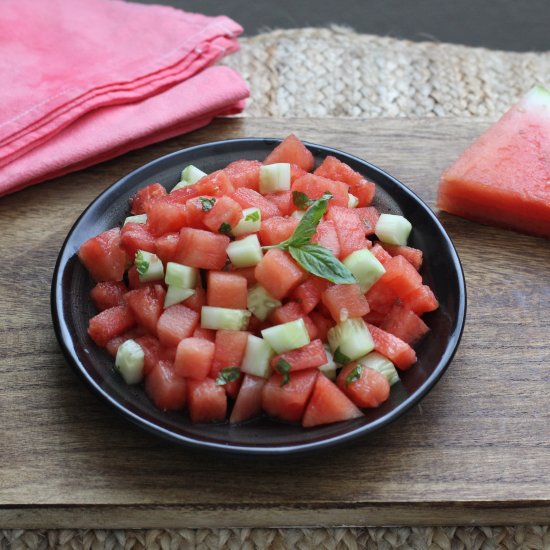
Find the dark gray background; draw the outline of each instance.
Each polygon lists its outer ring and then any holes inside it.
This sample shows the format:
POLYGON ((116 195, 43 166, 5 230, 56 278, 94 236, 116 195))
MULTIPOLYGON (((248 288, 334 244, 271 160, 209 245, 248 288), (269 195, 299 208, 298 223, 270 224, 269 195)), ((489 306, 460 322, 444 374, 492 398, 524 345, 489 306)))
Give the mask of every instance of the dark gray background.
POLYGON ((274 28, 291 28, 307 26, 322 26, 332 23, 347 25, 360 32, 417 40, 433 40, 514 51, 550 50, 550 0, 290 0, 137 0, 141 2, 167 4, 187 10, 211 15, 226 14, 244 26, 246 36, 274 28))

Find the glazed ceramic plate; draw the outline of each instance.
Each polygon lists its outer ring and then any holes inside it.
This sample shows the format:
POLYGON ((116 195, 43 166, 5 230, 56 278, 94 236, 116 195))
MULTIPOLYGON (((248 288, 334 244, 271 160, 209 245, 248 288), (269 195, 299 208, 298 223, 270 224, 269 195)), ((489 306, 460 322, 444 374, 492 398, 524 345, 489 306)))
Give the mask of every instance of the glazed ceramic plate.
POLYGON ((79 246, 90 237, 122 223, 129 210, 128 199, 139 189, 152 182, 159 182, 169 189, 178 181, 182 168, 192 163, 206 172, 217 170, 238 159, 263 159, 280 140, 260 138, 249 138, 222 141, 201 145, 172 153, 149 163, 120 179, 94 200, 79 218, 69 233, 59 255, 52 282, 51 306, 56 334, 67 360, 95 393, 115 410, 142 428, 181 444, 227 452, 274 455, 310 451, 365 436, 397 419, 427 394, 448 367, 459 344, 465 319, 466 297, 464 278, 459 259, 451 241, 432 211, 402 183, 373 165, 356 157, 337 150, 311 143, 305 143, 315 156, 317 165, 330 153, 378 184, 374 204, 382 212, 404 215, 414 225, 409 244, 425 253, 422 274, 425 283, 431 287, 440 303, 439 309, 422 317, 432 330, 416 348, 418 362, 410 370, 400 373, 401 381, 392 387, 390 399, 380 407, 366 412, 364 418, 308 429, 277 422, 264 417, 236 426, 227 424, 193 424, 186 413, 157 411, 140 386, 127 386, 113 369, 113 360, 106 351, 96 346, 87 334, 88 320, 96 313, 89 297, 93 282, 76 256, 79 246))

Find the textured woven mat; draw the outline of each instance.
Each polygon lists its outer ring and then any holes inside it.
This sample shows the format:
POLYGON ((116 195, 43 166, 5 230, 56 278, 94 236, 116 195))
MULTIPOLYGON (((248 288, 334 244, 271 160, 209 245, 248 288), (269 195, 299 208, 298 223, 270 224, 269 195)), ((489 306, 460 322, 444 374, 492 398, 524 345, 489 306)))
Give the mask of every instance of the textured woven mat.
MULTIPOLYGON (((535 83, 550 84, 550 53, 511 53, 437 43, 417 43, 354 33, 346 28, 276 31, 242 39, 242 51, 226 60, 226 64, 238 69, 251 86, 252 95, 244 116, 314 117, 352 117, 497 116, 535 83)), ((519 527, 387 528, 280 529, 158 530, 127 531, 121 530, 0 530, 0 548, 27 549, 142 549, 264 549, 277 550, 342 549, 497 550, 550 550, 550 526, 523 526, 519 527)))
POLYGON ((428 42, 420 43, 362 34, 338 27, 327 29, 281 30, 242 39, 242 50, 224 62, 237 69, 250 84, 252 95, 244 116, 325 117, 497 116, 503 112, 535 83, 550 85, 550 53, 515 53, 428 42))

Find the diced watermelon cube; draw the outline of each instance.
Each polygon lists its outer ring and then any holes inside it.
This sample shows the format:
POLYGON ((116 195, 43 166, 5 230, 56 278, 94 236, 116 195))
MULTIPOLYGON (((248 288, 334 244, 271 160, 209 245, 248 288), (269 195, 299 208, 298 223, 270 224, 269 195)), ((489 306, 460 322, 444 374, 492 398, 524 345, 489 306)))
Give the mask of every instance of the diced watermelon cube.
POLYGON ((357 284, 343 284, 330 286, 322 293, 322 302, 329 310, 336 323, 352 318, 358 318, 366 315, 369 311, 369 305, 365 297, 357 284))
POLYGON ((381 245, 392 257, 398 255, 402 256, 414 266, 417 271, 421 269, 423 258, 423 254, 421 250, 412 247, 406 246, 390 245, 392 244, 381 243, 381 245))
POLYGON ((176 253, 176 262, 192 267, 207 269, 221 270, 224 266, 226 262, 227 256, 226 250, 230 240, 226 235, 213 234, 212 232, 191 228, 183 228, 180 233, 180 236, 176 253))
POLYGON ((208 377, 214 356, 215 344, 205 339, 190 337, 182 340, 178 343, 174 365, 174 369, 177 374, 182 377, 201 380, 208 377))
POLYGON ((293 299, 300 304, 302 311, 306 314, 310 313, 317 305, 321 300, 322 294, 328 286, 328 281, 314 275, 311 275, 293 291, 292 296, 293 299))
POLYGON ((109 340, 124 333, 135 325, 135 320, 130 308, 126 305, 120 305, 105 310, 90 319, 88 327, 88 334, 97 345, 104 347, 109 340))
POLYGON ((385 267, 392 257, 392 255, 387 252, 379 243, 375 243, 370 252, 378 259, 381 264, 385 267))
POLYGON ((290 238, 299 223, 299 220, 293 217, 287 218, 276 216, 262 222, 261 228, 258 234, 260 242, 263 246, 269 246, 278 244, 290 238))
POLYGON ((277 206, 279 210, 283 216, 289 216, 292 212, 296 210, 296 206, 294 205, 292 193, 291 191, 283 191, 279 192, 267 194, 264 197, 277 206))
POLYGON ((242 208, 236 201, 227 196, 224 196, 217 199, 211 210, 204 216, 203 223, 210 231, 217 233, 227 233, 230 229, 223 230, 225 227, 234 228, 242 218, 242 208))
POLYGON ((161 345, 157 338, 150 335, 144 335, 136 338, 135 339, 142 349, 144 353, 144 375, 147 376, 161 359, 162 351, 161 345))
POLYGON ((314 158, 312 154, 298 138, 294 134, 290 134, 268 155, 264 161, 264 164, 285 163, 295 164, 302 169, 307 172, 311 171, 314 165, 314 158))
POLYGON ((204 339, 213 343, 215 342, 215 339, 216 331, 211 329, 205 329, 199 326, 194 330, 193 337, 198 338, 204 339))
POLYGON ((334 197, 330 200, 330 204, 347 208, 348 202, 348 186, 347 184, 311 174, 307 174, 297 179, 292 185, 292 191, 296 191, 301 192, 307 195, 309 199, 318 199, 328 192, 334 197))
MULTIPOLYGON (((379 280, 368 290, 365 296, 372 312, 378 312, 378 317, 373 317, 380 321, 384 318, 399 298, 395 291, 381 280, 379 280)), ((370 312, 367 316, 367 320, 371 321, 370 312)))
POLYGON ((438 301, 430 287, 426 285, 422 285, 401 298, 403 302, 407 306, 418 315, 433 311, 439 307, 438 301))
POLYGON ((428 326, 424 322, 424 321, 409 308, 401 304, 395 303, 378 328, 390 333, 411 345, 422 339, 429 330, 428 326))
POLYGON ((405 342, 399 338, 371 324, 367 323, 367 327, 373 339, 375 346, 374 350, 386 357, 398 368, 402 370, 406 370, 412 366, 417 360, 415 351, 405 342))
POLYGON ((380 214, 376 207, 363 207, 354 209, 357 215, 358 215, 364 226, 365 230, 365 235, 368 236, 373 234, 380 214))
POLYGON ((361 417, 363 414, 349 398, 332 382, 326 376, 320 375, 316 379, 312 394, 304 414, 302 422, 302 427, 310 427, 343 421, 361 417))
POLYGON ((157 284, 130 291, 126 294, 125 298, 137 322, 147 330, 151 334, 156 335, 156 327, 163 310, 165 296, 166 292, 161 285, 157 284))
POLYGON ((410 263, 402 256, 399 255, 391 258, 385 265, 386 272, 381 277, 378 282, 389 287, 402 299, 409 294, 422 286, 422 277, 410 263))
POLYGON ((143 337, 144 330, 139 327, 134 327, 120 335, 115 337, 111 339, 106 343, 105 348, 112 357, 116 357, 119 346, 126 341, 130 339, 138 340, 138 337, 143 337))
POLYGON ((165 188, 159 183, 153 183, 139 190, 130 201, 131 203, 131 212, 133 215, 137 215, 145 213, 147 204, 165 196, 167 193, 165 188))
POLYGON ((145 379, 145 390, 155 405, 160 409, 165 411, 172 410, 180 410, 185 407, 187 390, 187 384, 185 380, 174 373, 172 362, 165 360, 160 360, 145 379))
POLYGON ((121 281, 125 272, 127 257, 121 246, 120 228, 113 228, 113 229, 103 232, 83 243, 78 252, 78 257, 95 281, 99 282, 104 281, 121 281))
POLYGON ((153 236, 158 237, 167 233, 172 233, 180 230, 186 223, 186 214, 184 205, 174 203, 168 197, 152 202, 146 204, 147 215, 147 225, 153 236))
POLYGON ((188 405, 190 417, 193 423, 202 423, 222 421, 225 420, 227 409, 227 398, 223 387, 218 385, 211 378, 206 378, 202 380, 197 380, 189 379, 187 383, 188 385, 188 405))
POLYGON ((351 381, 348 378, 357 366, 356 362, 353 362, 343 367, 338 376, 336 382, 338 386, 354 404, 361 408, 376 408, 389 398, 390 392, 390 385, 386 377, 381 373, 373 369, 366 367, 360 367, 359 375, 358 379, 351 381))
POLYGON ((242 276, 247 280, 247 286, 249 287, 253 286, 256 282, 255 275, 255 266, 248 267, 244 268, 236 268, 232 265, 229 266, 229 271, 242 276))
POLYGON ((230 420, 231 424, 245 421, 255 417, 262 413, 262 391, 265 384, 266 380, 262 378, 248 374, 247 373, 244 377, 231 413, 230 420))
POLYGON ((196 190, 197 194, 203 196, 202 195, 219 197, 231 195, 235 190, 227 173, 223 170, 219 170, 207 175, 202 178, 192 187, 196 190))
POLYGON ((312 238, 312 242, 316 243, 328 249, 338 258, 341 254, 340 244, 336 230, 335 222, 328 220, 322 220, 318 225, 314 237, 312 238))
POLYGON ((159 319, 157 325, 157 332, 159 340, 164 346, 171 347, 177 347, 180 341, 192 335, 199 322, 200 314, 197 312, 181 304, 176 304, 164 310, 159 319))
POLYGON ((318 335, 316 327, 309 316, 305 314, 300 306, 297 302, 289 301, 281 306, 274 309, 269 316, 269 321, 274 325, 287 323, 299 319, 303 319, 311 341, 318 337, 318 335))
POLYGON ((276 372, 267 382, 263 387, 262 396, 262 407, 265 412, 271 416, 287 422, 299 422, 302 418, 307 403, 312 391, 319 372, 317 369, 309 369, 291 374, 289 382, 283 385, 283 376, 276 372))
POLYGON ((339 258, 344 259, 353 252, 368 247, 364 227, 358 215, 350 208, 330 205, 327 214, 327 220, 334 221, 340 247, 340 253, 339 258))
POLYGON ((243 209, 253 207, 260 209, 262 222, 274 216, 281 216, 281 213, 277 205, 272 202, 256 191, 248 188, 238 188, 231 196, 243 209))
POLYGON ((124 304, 124 296, 127 291, 126 285, 122 282, 106 281, 97 283, 91 291, 91 298, 97 310, 101 311, 120 305, 124 304))
POLYGON ((121 245, 130 259, 133 259, 137 250, 144 250, 152 253, 156 253, 156 244, 154 236, 151 234, 146 225, 131 222, 127 222, 121 229, 121 245))
POLYGON ((302 347, 276 356, 272 358, 271 363, 272 368, 276 370, 280 361, 283 361, 290 365, 290 372, 294 372, 311 368, 317 368, 327 363, 327 357, 325 349, 321 340, 315 339, 308 344, 302 347))
POLYGON ((169 233, 157 238, 155 242, 156 253, 163 263, 165 264, 170 261, 174 261, 175 256, 179 239, 179 231, 174 233, 169 233))
POLYGON ((206 292, 201 286, 195 287, 195 293, 183 302, 181 303, 185 306, 195 311, 200 313, 203 306, 206 305, 206 292))
MULTIPOLYGON (((223 330, 216 331, 215 346, 215 351, 210 373, 211 378, 216 379, 222 369, 232 367, 240 367, 242 363, 244 356, 248 339, 248 332, 243 331, 223 330)), ((236 397, 240 386, 241 379, 229 382, 222 386, 229 397, 236 397)))
POLYGON ((204 223, 204 219, 207 213, 204 206, 211 204, 210 200, 215 203, 217 197, 203 195, 190 199, 186 204, 186 226, 189 227, 199 229, 207 229, 204 223))
POLYGON ((187 186, 171 192, 166 198, 167 201, 176 204, 183 205, 187 205, 189 201, 198 196, 199 194, 195 186, 187 186))
POLYGON ((239 160, 231 163, 224 168, 224 172, 228 175, 234 188, 236 189, 244 187, 258 191, 259 187, 260 170, 261 164, 259 161, 253 160, 239 160))
POLYGON ((255 271, 256 280, 276 299, 281 300, 308 276, 303 269, 296 264, 289 254, 279 249, 270 249, 256 266, 255 271))
POLYGON ((245 277, 236 273, 219 271, 209 271, 207 277, 207 305, 226 308, 247 309, 247 281, 245 277))
POLYGON ((334 326, 334 321, 317 311, 312 311, 310 314, 310 318, 315 325, 317 329, 318 338, 324 342, 327 342, 327 336, 328 330, 334 326))

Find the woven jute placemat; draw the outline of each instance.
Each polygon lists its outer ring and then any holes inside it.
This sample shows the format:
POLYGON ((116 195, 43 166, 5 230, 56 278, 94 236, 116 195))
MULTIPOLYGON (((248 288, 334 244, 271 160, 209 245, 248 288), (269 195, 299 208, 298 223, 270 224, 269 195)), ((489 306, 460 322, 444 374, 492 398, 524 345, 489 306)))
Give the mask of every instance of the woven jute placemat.
MULTIPOLYGON (((304 29, 276 31, 242 39, 242 50, 224 62, 239 71, 250 84, 252 94, 244 116, 311 117, 374 117, 497 116, 534 84, 550 84, 550 53, 522 53, 500 52, 447 44, 417 43, 382 37, 356 34, 348 29, 333 27, 325 29, 304 29)), ((0 530, 0 549, 120 549, 257 549, 284 550, 288 549, 477 550, 550 550, 550 526, 489 527, 431 527, 276 529, 86 530, 0 530)))

